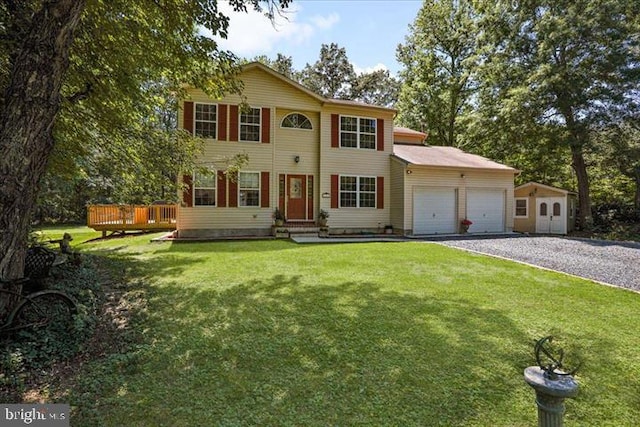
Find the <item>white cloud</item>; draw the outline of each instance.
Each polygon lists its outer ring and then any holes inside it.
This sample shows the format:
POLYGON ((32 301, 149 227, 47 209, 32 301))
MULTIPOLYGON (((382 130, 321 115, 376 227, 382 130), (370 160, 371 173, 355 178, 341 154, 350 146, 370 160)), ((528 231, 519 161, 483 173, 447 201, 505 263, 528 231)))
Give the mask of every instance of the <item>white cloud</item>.
POLYGON ((248 12, 234 12, 227 2, 222 1, 218 3, 220 11, 230 19, 227 39, 215 37, 222 49, 229 50, 239 56, 251 57, 256 55, 273 53, 278 44, 287 43, 295 45, 300 45, 310 40, 318 30, 326 31, 338 22, 340 18, 335 12, 327 16, 314 16, 305 22, 300 19, 301 6, 287 8, 281 16, 277 14, 273 23, 262 13, 249 8, 248 12))
POLYGON ((318 28, 324 30, 329 29, 333 26, 340 21, 340 17, 337 13, 333 13, 325 17, 323 16, 315 16, 311 18, 312 23, 318 28))
POLYGON ((369 67, 362 68, 360 67, 356 64, 352 62, 353 67, 356 74, 363 74, 381 70, 388 70, 388 67, 382 63, 379 63, 373 66, 369 67))

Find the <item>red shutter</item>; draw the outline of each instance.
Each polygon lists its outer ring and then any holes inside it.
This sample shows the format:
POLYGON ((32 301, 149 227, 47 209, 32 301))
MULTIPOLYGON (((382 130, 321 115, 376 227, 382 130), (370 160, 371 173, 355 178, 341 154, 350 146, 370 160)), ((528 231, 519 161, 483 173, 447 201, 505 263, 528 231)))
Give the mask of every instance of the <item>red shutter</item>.
POLYGON ((228 106, 225 104, 219 104, 218 107, 218 140, 223 141, 227 141, 227 112, 228 106))
POLYGON ((380 151, 384 151, 384 120, 382 119, 377 119, 377 123, 376 127, 377 131, 377 150, 380 151))
POLYGON ((308 205, 307 218, 310 219, 314 217, 314 202, 313 204, 314 196, 314 188, 313 175, 308 175, 307 178, 307 189, 308 205))
POLYGON ((331 117, 331 147, 335 147, 335 148, 339 147, 339 115, 337 114, 332 114, 331 117))
POLYGON ((331 175, 331 208, 338 208, 339 206, 339 176, 337 175, 331 175))
POLYGON ((193 207, 193 190, 192 186, 193 182, 192 177, 193 176, 185 174, 183 177, 183 182, 184 186, 183 193, 183 202, 186 207, 193 207))
POLYGON ((184 101, 183 118, 183 128, 193 134, 194 128, 193 130, 194 114, 194 103, 190 101, 184 101))
POLYGON ((268 208, 270 205, 270 172, 261 172, 261 208, 268 208))
POLYGON ((217 171, 217 207, 226 207, 227 183, 226 177, 223 171, 217 171))
POLYGON ((278 183, 279 181, 278 188, 278 206, 280 210, 284 212, 285 208, 285 175, 280 173, 278 183))
POLYGON ((383 209, 384 207, 384 177, 380 176, 377 179, 376 191, 377 193, 377 206, 375 206, 379 209, 383 209))
POLYGON ((228 189, 229 187, 229 201, 228 206, 231 207, 237 207, 238 205, 238 185, 237 181, 231 181, 230 179, 228 189))
POLYGON ((239 121, 239 114, 237 105, 231 105, 229 109, 229 141, 238 141, 239 121))
POLYGON ((261 132, 261 143, 270 143, 270 123, 271 125, 270 116, 270 108, 262 108, 261 127, 262 127, 261 132))

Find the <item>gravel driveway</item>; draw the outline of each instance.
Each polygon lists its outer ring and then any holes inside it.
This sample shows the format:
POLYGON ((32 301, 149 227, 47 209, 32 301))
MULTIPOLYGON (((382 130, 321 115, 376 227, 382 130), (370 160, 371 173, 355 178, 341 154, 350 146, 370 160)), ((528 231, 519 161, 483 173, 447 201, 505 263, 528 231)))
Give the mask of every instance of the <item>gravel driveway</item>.
POLYGON ((476 238, 467 238, 459 240, 443 240, 438 243, 449 246, 507 258, 555 270, 629 289, 640 291, 640 243, 615 242, 565 238, 561 237, 530 237, 476 238))

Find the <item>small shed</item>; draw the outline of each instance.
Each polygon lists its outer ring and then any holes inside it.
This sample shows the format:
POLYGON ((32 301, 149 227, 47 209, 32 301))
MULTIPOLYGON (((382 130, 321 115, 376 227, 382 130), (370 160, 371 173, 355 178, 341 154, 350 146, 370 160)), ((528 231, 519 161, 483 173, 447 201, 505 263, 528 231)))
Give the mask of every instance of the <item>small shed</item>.
POLYGON ((577 193, 535 182, 530 182, 514 188, 514 231, 545 234, 566 234, 575 229, 577 202, 577 193))

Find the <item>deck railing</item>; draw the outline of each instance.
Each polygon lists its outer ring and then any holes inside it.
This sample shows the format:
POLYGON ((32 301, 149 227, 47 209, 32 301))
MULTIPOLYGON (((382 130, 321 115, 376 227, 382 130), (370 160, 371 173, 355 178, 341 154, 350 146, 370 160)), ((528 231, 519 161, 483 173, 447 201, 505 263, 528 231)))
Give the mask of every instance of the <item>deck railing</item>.
POLYGON ((100 231, 150 230, 155 229, 171 230, 176 228, 176 221, 177 205, 159 205, 89 205, 87 211, 87 225, 91 228, 100 231))

